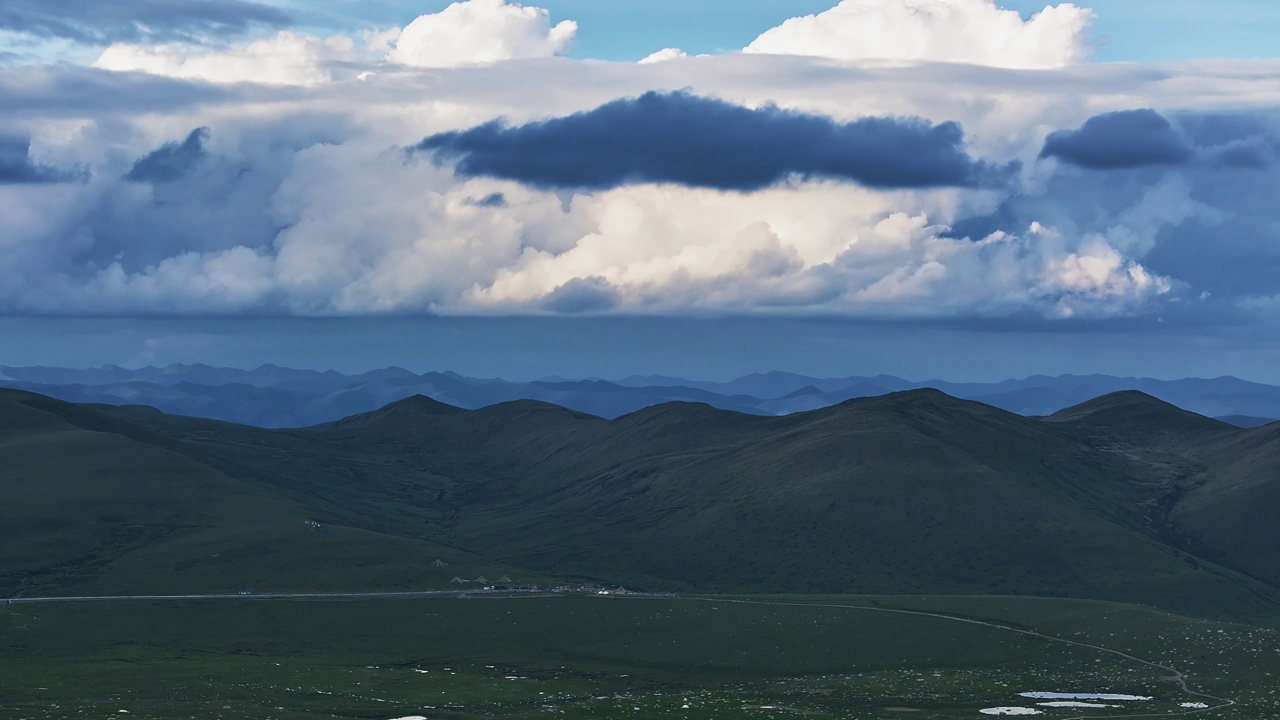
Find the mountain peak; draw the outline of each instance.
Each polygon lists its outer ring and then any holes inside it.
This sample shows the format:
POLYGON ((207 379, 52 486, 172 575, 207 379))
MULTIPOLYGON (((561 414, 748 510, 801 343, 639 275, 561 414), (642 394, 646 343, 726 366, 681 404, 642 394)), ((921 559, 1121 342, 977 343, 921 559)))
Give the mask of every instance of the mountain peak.
POLYGON ((924 402, 935 403, 941 402, 958 403, 966 402, 947 393, 932 387, 923 387, 895 392, 873 398, 873 400, 882 400, 891 404, 912 404, 924 402))
POLYGON ((354 415, 319 427, 344 427, 374 423, 390 419, 402 419, 410 417, 433 417, 450 415, 467 412, 463 409, 443 403, 422 395, 413 395, 370 412, 354 415))
POLYGON ((409 397, 389 404, 377 411, 387 415, 441 415, 462 412, 462 409, 438 401, 419 393, 409 397))
POLYGON ((1206 433, 1219 433, 1236 431, 1231 425, 1180 408, 1141 391, 1127 390, 1108 394, 1055 413, 1046 418, 1047 422, 1065 423, 1150 439, 1157 436, 1186 439, 1206 433))
POLYGON ((1077 405, 1060 410, 1049 417, 1050 420, 1067 422, 1106 413, 1131 412, 1140 410, 1194 415, 1147 393, 1136 390, 1124 390, 1106 394, 1077 405))

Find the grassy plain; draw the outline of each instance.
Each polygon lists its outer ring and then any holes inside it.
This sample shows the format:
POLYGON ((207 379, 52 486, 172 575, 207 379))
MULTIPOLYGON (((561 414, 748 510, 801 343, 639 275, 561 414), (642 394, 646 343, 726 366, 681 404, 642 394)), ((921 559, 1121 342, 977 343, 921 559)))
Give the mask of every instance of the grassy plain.
POLYGON ((1280 660, 1280 636, 1265 630, 1182 618, 1128 605, 1015 598, 612 598, 570 596, 351 601, 290 601, 263 599, 189 602, 128 602, 15 605, 0 611, 0 718, 120 718, 139 718, 279 718, 603 718, 978 718, 980 708, 1035 704, 1016 693, 1030 691, 1130 693, 1156 699, 1119 709, 1044 708, 1046 718, 1119 717, 1137 712, 1173 715, 1189 700, 1164 671, 1113 654, 968 622, 854 609, 854 605, 915 609, 1003 623, 1116 649, 1188 671, 1191 687, 1240 702, 1213 717, 1264 718, 1280 712, 1271 670, 1280 660))

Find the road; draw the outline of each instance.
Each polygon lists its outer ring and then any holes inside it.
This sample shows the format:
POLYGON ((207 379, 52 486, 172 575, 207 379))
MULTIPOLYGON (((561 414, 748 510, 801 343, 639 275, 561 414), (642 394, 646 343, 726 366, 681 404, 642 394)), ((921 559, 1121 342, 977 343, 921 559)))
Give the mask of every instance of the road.
POLYGON ((21 597, 5 599, 1 602, 6 605, 18 605, 86 602, 176 601, 257 600, 298 600, 303 599, 334 600, 411 599, 483 593, 454 590, 439 590, 434 591, 381 592, 359 593, 309 593, 215 594, 153 595, 40 597, 21 597))
MULTIPOLYGON (((1100 645, 1058 637, 1002 623, 943 613, 892 607, 810 602, 638 593, 626 595, 607 595, 610 600, 659 599, 683 601, 826 608, 925 617, 981 626, 1050 642, 1079 647, 1120 657, 1127 660, 1169 673, 1169 678, 1188 696, 1213 702, 1210 707, 1175 712, 1096 716, 1092 715, 1075 716, 1061 720, 1101 720, 1105 719, 1186 716, 1213 712, 1235 705, 1236 701, 1193 690, 1185 673, 1174 667, 1100 645)), ((31 597, 10 598, 3 601, 6 606, 82 602, 193 601, 342 600, 417 599, 457 596, 504 598, 581 595, 581 592, 557 593, 542 591, 480 591, 457 589, 451 590, 349 593, 304 593, 220 594, 31 597)))

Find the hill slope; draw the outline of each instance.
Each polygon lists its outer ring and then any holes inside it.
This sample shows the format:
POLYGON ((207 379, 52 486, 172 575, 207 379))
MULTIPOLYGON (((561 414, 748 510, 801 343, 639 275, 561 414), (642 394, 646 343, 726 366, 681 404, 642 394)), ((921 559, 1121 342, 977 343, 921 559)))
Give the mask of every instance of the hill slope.
POLYGON ((470 578, 485 572, 497 577, 510 569, 425 540, 381 533, 375 525, 332 524, 315 530, 307 522, 319 516, 317 505, 240 480, 194 458, 161 446, 156 436, 116 417, 130 415, 162 423, 176 419, 148 410, 75 406, 24 393, 0 391, 0 564, 0 596, 30 592, 105 593, 232 592, 241 588, 310 589, 435 587, 447 585, 454 572, 470 578), (437 557, 450 564, 444 569, 432 564, 437 557))
POLYGON ((145 409, 72 405, 29 394, 0 392, 0 450, 10 459, 1 477, 6 526, 28 529, 21 542, 6 541, 0 552, 26 563, 4 582, 34 588, 70 587, 188 589, 269 582, 298 587, 421 587, 447 581, 432 559, 520 577, 582 577, 655 587, 748 592, 1020 594, 1119 600, 1248 619, 1275 612, 1274 587, 1224 568, 1226 564, 1264 579, 1244 554, 1210 553, 1237 540, 1225 527, 1200 519, 1235 511, 1195 500, 1214 472, 1243 456, 1231 443, 1249 432, 1175 410, 1143 395, 1112 396, 1040 421, 924 389, 853 401, 814 412, 778 418, 738 414, 698 404, 672 402, 610 421, 532 400, 467 411, 420 397, 307 430, 275 431, 172 416, 145 409), (1193 436, 1200 451, 1189 455, 1176 446, 1193 436), (329 534, 307 530, 308 518, 330 525, 329 534), (1193 541, 1171 536, 1174 524, 1193 541))

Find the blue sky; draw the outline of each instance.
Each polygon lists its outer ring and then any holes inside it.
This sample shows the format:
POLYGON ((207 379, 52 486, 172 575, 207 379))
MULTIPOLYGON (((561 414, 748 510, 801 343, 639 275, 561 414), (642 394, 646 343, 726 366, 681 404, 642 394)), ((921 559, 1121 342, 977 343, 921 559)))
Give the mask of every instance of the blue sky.
POLYGON ((1280 224, 1275 215, 1280 174, 1280 3, 1257 0, 1092 0, 1080 6, 1013 0, 614 1, 387 0, 7 0, 0 25, 0 305, 0 364, 282 363, 355 370, 392 364, 514 378, 665 373, 719 377, 776 369, 827 375, 878 374, 965 379, 1068 372, 1166 376, 1227 374, 1280 382, 1280 224))
MULTIPOLYGON (((573 18, 582 26, 572 57, 633 61, 664 47, 679 47, 690 53, 712 53, 742 48, 762 32, 795 15, 818 13, 831 7, 834 0, 740 0, 730 3, 718 0, 546 0, 537 4, 550 10, 555 19, 573 18)), ((1280 55, 1276 40, 1280 25, 1280 3, 1273 0, 1083 0, 1075 4, 1095 10, 1098 17, 1092 33, 1098 42, 1098 61, 1153 62, 1214 57, 1227 58, 1268 58, 1280 55)), ((337 30, 357 21, 377 25, 404 24, 423 13, 439 11, 450 3, 444 0, 295 0, 279 5, 296 9, 306 22, 337 30)), ((1006 0, 1000 4, 1028 16, 1044 9, 1048 0, 1006 0)))

